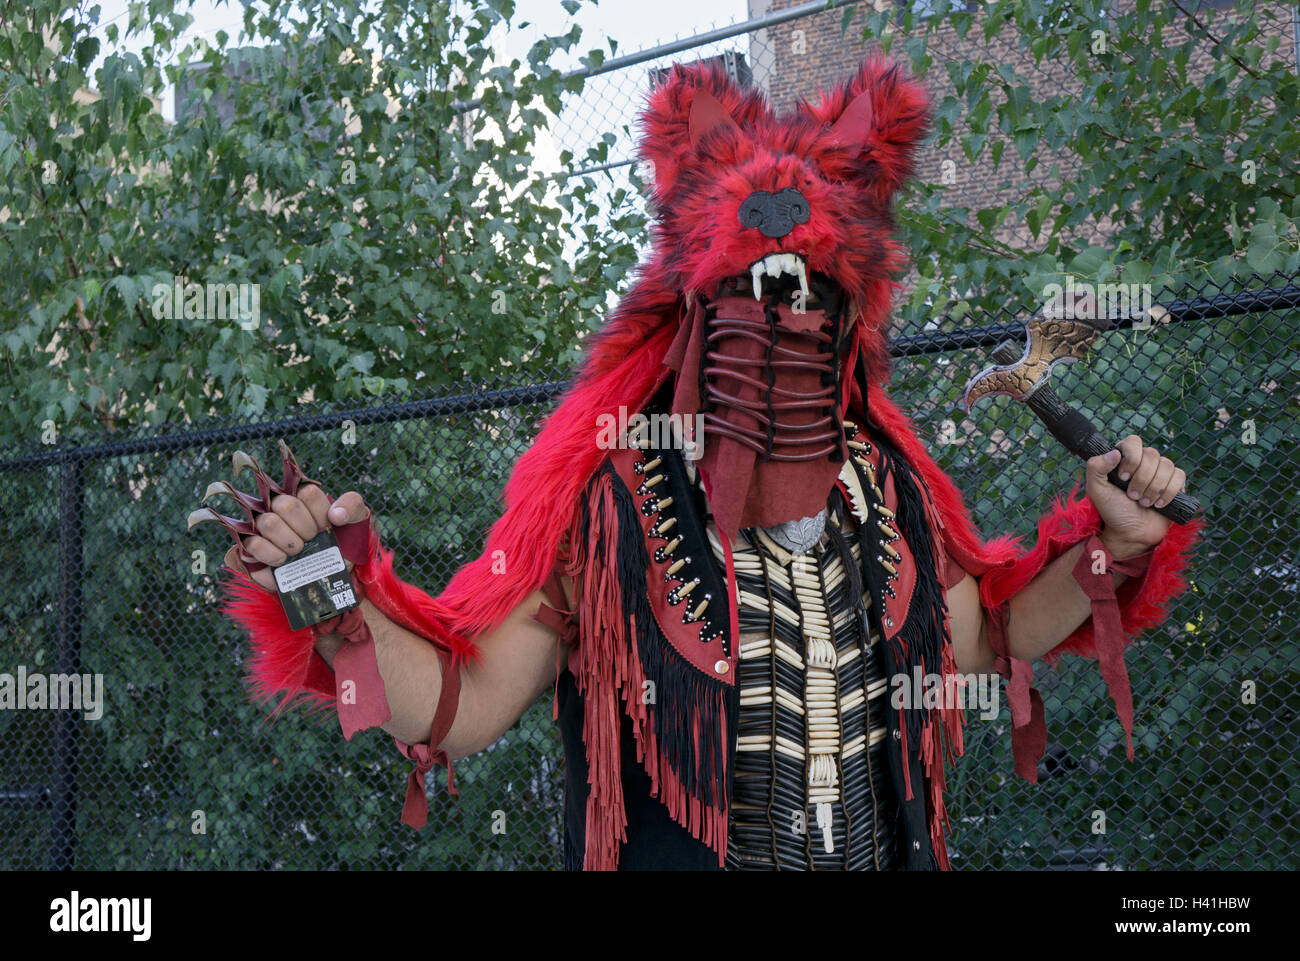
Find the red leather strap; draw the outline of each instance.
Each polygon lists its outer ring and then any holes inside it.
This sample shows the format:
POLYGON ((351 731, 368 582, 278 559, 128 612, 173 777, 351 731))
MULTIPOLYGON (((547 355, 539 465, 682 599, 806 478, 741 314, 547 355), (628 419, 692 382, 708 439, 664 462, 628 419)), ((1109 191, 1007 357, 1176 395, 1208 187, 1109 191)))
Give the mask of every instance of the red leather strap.
MULTIPOLYGON (((359 606, 312 626, 315 635, 340 635, 346 640, 336 653, 333 664, 337 713, 343 736, 348 741, 359 731, 383 725, 391 719, 391 710, 387 701, 384 683, 378 667, 374 638, 359 606)), ((364 599, 364 592, 359 582, 354 585, 359 600, 364 599)))
POLYGON ((452 666, 451 656, 442 650, 437 650, 442 673, 442 687, 432 723, 429 742, 409 746, 394 737, 394 743, 407 758, 415 762, 415 767, 409 776, 401 820, 417 830, 427 824, 428 804, 424 781, 427 774, 435 764, 446 766, 448 774, 448 793, 458 796, 454 781, 454 774, 449 756, 445 750, 438 747, 446 738, 453 724, 458 707, 461 685, 461 672, 452 666))
POLYGON ((575 612, 568 609, 568 604, 558 574, 553 572, 544 584, 542 589, 547 599, 539 608, 533 619, 556 631, 560 636, 561 642, 567 646, 577 642, 578 634, 578 626, 574 616, 575 612))
POLYGON ((1007 698, 1012 720, 1012 745, 1014 770, 1031 783, 1037 782, 1037 761, 1046 752, 1045 708, 1041 696, 1033 684, 1033 668, 1030 662, 1010 657, 1007 623, 1008 605, 1004 604, 987 610, 990 644, 997 656, 994 669, 1007 680, 1007 698))
POLYGON ((1092 534, 1085 543, 1085 547, 1073 569, 1073 576, 1090 600, 1096 650, 1100 669, 1126 734, 1128 760, 1134 760, 1132 737, 1133 709, 1131 688, 1124 658, 1124 634, 1113 575, 1117 571, 1130 577, 1139 577, 1146 572, 1154 553, 1154 549, 1134 557, 1121 560, 1114 558, 1098 534, 1092 534))

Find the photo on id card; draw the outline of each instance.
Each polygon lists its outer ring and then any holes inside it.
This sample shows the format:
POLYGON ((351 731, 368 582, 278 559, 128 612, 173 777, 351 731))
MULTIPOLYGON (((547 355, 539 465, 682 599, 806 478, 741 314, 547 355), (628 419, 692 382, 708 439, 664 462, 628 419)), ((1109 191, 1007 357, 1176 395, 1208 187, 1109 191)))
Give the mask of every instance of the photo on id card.
POLYGON ((306 543, 302 552, 273 570, 282 605, 287 615, 291 629, 296 630, 318 623, 358 606, 353 583, 332 530, 325 530, 306 543))

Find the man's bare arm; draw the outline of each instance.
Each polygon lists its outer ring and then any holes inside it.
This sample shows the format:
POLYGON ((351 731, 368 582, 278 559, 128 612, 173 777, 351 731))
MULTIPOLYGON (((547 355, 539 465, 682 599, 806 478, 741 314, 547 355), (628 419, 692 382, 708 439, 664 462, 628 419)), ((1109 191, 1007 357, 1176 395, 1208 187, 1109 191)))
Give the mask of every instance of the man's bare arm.
MULTIPOLYGON (((1141 554, 1161 542, 1170 522, 1151 508, 1168 504, 1185 485, 1185 473, 1155 450, 1144 446, 1137 435, 1128 435, 1115 450, 1088 460, 1086 470, 1087 492, 1104 524, 1101 539, 1115 559, 1122 560, 1141 554), (1109 483, 1108 474, 1115 468, 1128 483, 1127 492, 1109 483)), ((1052 651, 1091 615, 1091 602, 1072 575, 1085 544, 1075 544, 1045 568, 1009 604, 1007 648, 1014 658, 1032 661, 1052 651)), ((968 576, 947 592, 955 657, 960 671, 974 673, 991 672, 996 656, 992 651, 975 578, 968 576)), ((1126 579, 1124 574, 1111 572, 1116 588, 1126 579)))
MULTIPOLYGON (((1032 661, 1050 652, 1072 634, 1091 614, 1091 601, 1073 577, 1073 568, 1086 544, 1080 543, 1067 550, 1041 571, 1025 589, 1010 600, 1008 622, 1008 648, 1014 658, 1032 661)), ((993 670, 996 657, 988 638, 987 622, 979 599, 978 584, 973 576, 968 575, 947 593, 955 657, 959 671, 966 673, 989 673, 993 670)), ((1117 588, 1127 578, 1119 572, 1111 572, 1117 588)))
MULTIPOLYGON (((498 628, 475 639, 480 651, 479 661, 465 668, 456 718, 443 745, 453 759, 476 753, 496 741, 555 680, 558 634, 532 618, 545 598, 539 590, 524 600, 498 628)), ((363 615, 375 639, 377 658, 392 716, 383 729, 406 744, 427 742, 442 686, 441 664, 431 643, 391 621, 368 601, 362 602, 363 615)), ((343 638, 327 635, 318 641, 317 649, 330 665, 343 638)))
MULTIPOLYGON (((479 661, 465 668, 456 718, 442 746, 454 759, 482 750, 502 735, 555 679, 558 633, 532 619, 545 596, 538 590, 521 602, 499 627, 474 639, 480 651, 479 661)), ((412 745, 428 741, 442 686, 442 673, 436 650, 428 641, 392 622, 367 600, 362 603, 362 613, 375 639, 377 661, 393 718, 383 728, 404 743, 412 745)), ((370 513, 359 493, 347 492, 331 505, 317 485, 304 485, 295 497, 280 494, 272 502, 273 511, 258 518, 259 535, 246 538, 245 549, 257 559, 273 567, 283 564, 329 523, 340 525, 364 521, 370 513)), ((319 639, 316 647, 330 665, 343 638, 330 635, 319 639)), ((264 587, 274 589, 273 573, 267 569, 255 572, 252 578, 264 587)))

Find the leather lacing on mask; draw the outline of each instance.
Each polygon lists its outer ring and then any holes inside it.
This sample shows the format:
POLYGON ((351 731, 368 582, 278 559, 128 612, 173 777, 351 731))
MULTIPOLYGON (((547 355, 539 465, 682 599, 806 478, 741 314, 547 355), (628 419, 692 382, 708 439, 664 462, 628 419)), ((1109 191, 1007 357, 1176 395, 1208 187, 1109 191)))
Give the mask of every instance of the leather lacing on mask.
MULTIPOLYGON (((818 331, 795 332, 778 326, 781 293, 773 293, 763 307, 766 323, 743 319, 719 317, 715 303, 704 302, 706 325, 705 363, 701 365, 700 384, 705 429, 754 449, 765 460, 796 462, 839 457, 841 431, 837 406, 840 389, 839 353, 841 310, 837 307, 825 311, 827 320, 818 331), (762 361, 737 356, 720 347, 722 340, 737 336, 764 345, 765 351, 762 361), (783 372, 811 371, 819 374, 820 388, 811 392, 792 390, 783 372), (719 407, 738 410, 753 418, 762 428, 751 428, 731 422, 718 412, 719 407), (746 400, 720 385, 727 381, 760 389, 760 400, 746 400), (821 415, 805 424, 794 424, 783 418, 795 411, 818 411, 821 415)), ((808 309, 823 309, 810 303, 808 309)))

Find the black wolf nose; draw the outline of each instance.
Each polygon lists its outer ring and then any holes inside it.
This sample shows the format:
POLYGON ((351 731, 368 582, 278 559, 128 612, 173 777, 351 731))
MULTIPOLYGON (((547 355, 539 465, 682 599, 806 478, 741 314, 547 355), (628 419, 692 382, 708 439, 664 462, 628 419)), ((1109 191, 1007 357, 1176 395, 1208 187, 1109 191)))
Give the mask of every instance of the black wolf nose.
POLYGON ((796 188, 785 188, 774 194, 767 191, 755 191, 744 200, 739 209, 739 219, 743 226, 758 229, 765 237, 780 238, 792 231, 795 225, 805 223, 810 217, 809 203, 796 188))

